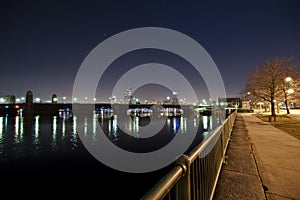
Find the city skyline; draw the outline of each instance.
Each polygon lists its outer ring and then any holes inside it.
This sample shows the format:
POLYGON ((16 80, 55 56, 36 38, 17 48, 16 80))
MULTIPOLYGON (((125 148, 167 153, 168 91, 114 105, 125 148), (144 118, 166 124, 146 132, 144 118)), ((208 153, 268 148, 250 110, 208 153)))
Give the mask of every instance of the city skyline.
MULTIPOLYGON (((162 104, 167 102, 167 101, 171 102, 172 98, 176 98, 180 104, 193 104, 197 103, 209 102, 213 102, 211 98, 205 99, 201 99, 197 102, 192 102, 191 100, 181 96, 179 96, 183 98, 178 98, 178 92, 174 91, 171 91, 166 88, 159 86, 160 85, 154 86, 153 85, 149 88, 155 90, 154 93, 145 93, 143 89, 149 87, 149 85, 145 85, 135 91, 128 96, 127 91, 132 89, 130 88, 125 89, 123 95, 117 96, 113 95, 104 100, 103 98, 91 97, 76 97, 58 96, 55 94, 51 94, 48 98, 42 98, 33 94, 33 103, 53 103, 53 96, 55 95, 55 103, 117 103, 126 104, 130 101, 134 104, 138 103, 145 104, 162 104)), ((21 96, 9 95, 0 96, 0 104, 22 103, 26 103, 26 95, 21 96)), ((27 92, 33 92, 28 90, 27 92)))
MULTIPOLYGON (((52 94, 70 99, 72 95, 72 89, 77 71, 85 58, 93 48, 106 39, 125 30, 141 27, 163 27, 178 31, 191 37, 204 47, 216 64, 222 76, 228 97, 237 97, 245 85, 248 72, 261 64, 266 60, 274 57, 293 56, 296 62, 300 60, 300 41, 299 12, 300 4, 296 1, 261 1, 238 2, 230 1, 218 3, 207 2, 175 3, 170 1, 140 2, 134 1, 116 4, 91 1, 62 2, 48 1, 41 3, 37 1, 28 1, 26 2, 8 2, 2 3, 0 24, 3 30, 0 34, 0 64, 1 68, 0 83, 0 96, 11 95, 18 97, 24 96, 28 90, 32 90, 35 96, 45 99, 51 99, 52 94)), ((184 72, 194 84, 198 84, 196 91, 202 98, 209 98, 206 86, 201 76, 192 76, 193 72, 184 60, 166 52, 149 50, 129 52, 115 61, 103 79, 104 89, 96 97, 106 99, 111 95, 111 88, 121 75, 132 67, 143 63, 154 62, 162 63, 184 72)), ((147 93, 159 96, 168 90, 161 89, 161 93, 154 94, 158 91, 156 86, 146 88, 147 93)), ((123 88, 125 89, 132 86, 128 85, 123 88)), ((180 96, 183 91, 178 91, 180 96)))

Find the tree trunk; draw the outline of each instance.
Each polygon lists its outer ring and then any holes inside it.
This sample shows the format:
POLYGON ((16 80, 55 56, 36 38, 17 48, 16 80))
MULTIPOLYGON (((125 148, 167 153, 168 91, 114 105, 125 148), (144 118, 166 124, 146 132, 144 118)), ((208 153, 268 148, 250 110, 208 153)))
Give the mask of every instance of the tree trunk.
POLYGON ((275 103, 273 100, 271 103, 271 115, 274 116, 276 115, 275 108, 275 103))
POLYGON ((287 114, 291 114, 290 113, 288 105, 288 101, 286 100, 284 101, 287 113, 287 114))

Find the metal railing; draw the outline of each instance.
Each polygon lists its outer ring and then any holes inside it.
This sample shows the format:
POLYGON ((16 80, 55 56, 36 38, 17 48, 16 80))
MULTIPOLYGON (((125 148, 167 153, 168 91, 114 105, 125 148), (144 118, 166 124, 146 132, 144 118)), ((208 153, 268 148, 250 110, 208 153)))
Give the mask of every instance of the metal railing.
POLYGON ((197 200, 201 199, 205 200, 212 199, 221 169, 231 132, 236 116, 236 111, 227 117, 224 123, 214 130, 213 133, 197 146, 187 155, 182 155, 177 161, 175 166, 147 193, 141 198, 144 200, 197 200))

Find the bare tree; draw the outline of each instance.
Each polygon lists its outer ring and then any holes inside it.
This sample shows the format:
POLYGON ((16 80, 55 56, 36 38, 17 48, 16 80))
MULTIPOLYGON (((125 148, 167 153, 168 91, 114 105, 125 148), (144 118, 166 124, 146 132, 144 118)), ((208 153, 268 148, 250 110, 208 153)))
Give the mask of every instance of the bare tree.
POLYGON ((294 65, 296 66, 295 70, 295 74, 293 71, 294 74, 289 77, 291 77, 291 81, 288 84, 289 88, 288 89, 288 100, 293 101, 293 103, 298 104, 300 103, 300 62, 298 65, 294 65))
MULTIPOLYGON (((259 67, 249 73, 248 81, 245 90, 249 92, 259 100, 268 101, 271 105, 271 112, 272 116, 276 116, 275 107, 275 103, 283 98, 285 99, 285 103, 288 104, 289 90, 288 85, 286 79, 288 77, 294 76, 296 73, 296 69, 291 64, 291 58, 275 58, 265 62, 259 67)), ((296 76, 294 79, 296 80, 296 76)))

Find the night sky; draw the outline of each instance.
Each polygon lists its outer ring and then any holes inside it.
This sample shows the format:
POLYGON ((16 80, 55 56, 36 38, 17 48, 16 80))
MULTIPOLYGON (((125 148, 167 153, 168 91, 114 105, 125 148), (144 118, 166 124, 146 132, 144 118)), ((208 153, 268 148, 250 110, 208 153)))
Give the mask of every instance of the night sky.
MULTIPOLYGON (((11 95, 18 97, 24 96, 27 90, 33 90, 34 96, 49 99, 54 92, 60 97, 65 96, 70 99, 72 95, 73 84, 77 71, 85 58, 94 47, 109 37, 126 30, 141 27, 162 27, 172 29, 183 33, 191 37, 206 49, 220 70, 226 89, 227 95, 232 97, 239 96, 240 91, 245 85, 248 72, 261 64, 266 60, 279 56, 293 56, 296 61, 300 61, 300 2, 284 0, 280 1, 176 1, 118 1, 53 1, 0 1, 0 70, 0 96, 11 95)), ((129 64, 136 64, 132 59, 137 59, 139 64, 149 61, 149 55, 159 57, 159 52, 145 52, 139 57, 140 52, 136 52, 136 55, 129 55, 131 62, 126 62, 125 57, 115 62, 120 64, 107 74, 107 85, 111 84, 110 80, 116 79, 122 68, 129 64)), ((164 53, 167 56, 161 56, 161 62, 177 65, 182 61, 164 53)), ((206 90, 200 76, 198 92, 205 94, 206 90)), ((156 91, 161 91, 155 85, 156 91)))

